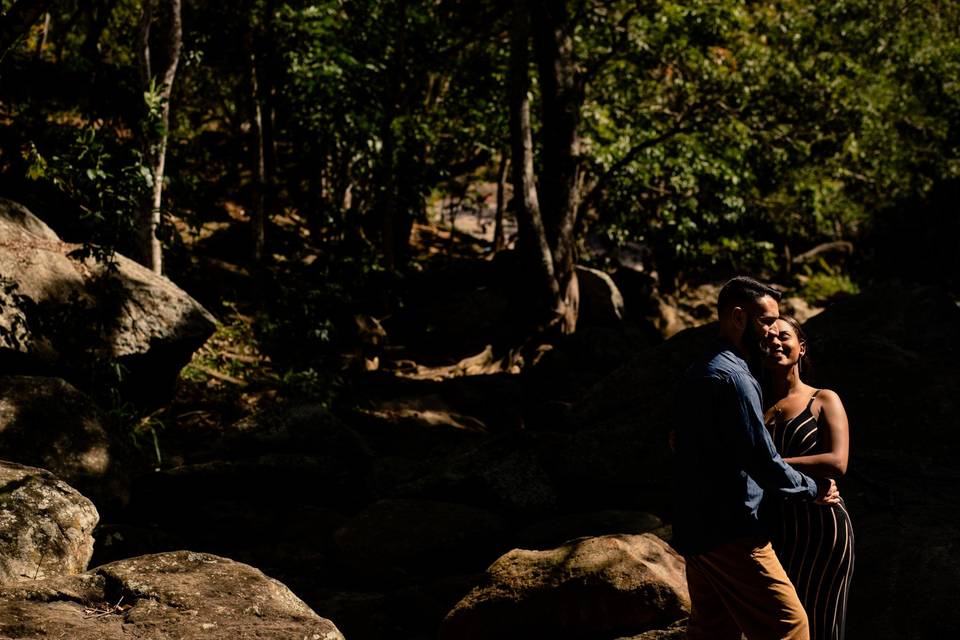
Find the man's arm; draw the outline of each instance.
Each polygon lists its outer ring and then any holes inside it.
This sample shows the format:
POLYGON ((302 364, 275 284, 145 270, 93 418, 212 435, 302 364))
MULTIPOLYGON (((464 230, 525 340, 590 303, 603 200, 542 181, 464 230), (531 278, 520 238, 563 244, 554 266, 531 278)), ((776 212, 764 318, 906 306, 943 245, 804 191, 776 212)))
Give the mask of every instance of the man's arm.
POLYGON ((785 463, 776 451, 763 420, 759 385, 752 376, 738 374, 731 376, 730 392, 739 430, 735 435, 734 449, 741 456, 746 472, 767 492, 772 492, 785 497, 813 499, 827 495, 833 481, 822 480, 820 485, 812 478, 795 470, 785 463))

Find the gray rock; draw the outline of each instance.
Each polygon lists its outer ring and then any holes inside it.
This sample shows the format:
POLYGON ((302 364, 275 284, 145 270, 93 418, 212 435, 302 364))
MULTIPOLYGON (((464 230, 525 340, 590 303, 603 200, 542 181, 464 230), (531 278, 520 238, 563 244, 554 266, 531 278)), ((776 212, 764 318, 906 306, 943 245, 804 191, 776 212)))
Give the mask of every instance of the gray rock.
POLYGON ((644 512, 613 510, 595 512, 571 514, 531 525, 518 532, 517 539, 519 546, 526 549, 550 549, 573 539, 614 534, 632 534, 653 533, 663 539, 664 524, 660 518, 652 514, 644 512))
POLYGON ((488 569, 484 582, 461 600, 445 618, 440 630, 440 640, 504 639, 542 637, 586 638, 611 637, 664 627, 689 614, 689 601, 682 558, 660 539, 650 534, 636 536, 622 535, 580 539, 548 551, 513 550, 500 558, 488 569))
POLYGON ((6 198, 0 198, 0 221, 21 228, 35 236, 59 243, 60 238, 48 225, 37 217, 24 206, 6 198))
POLYGON ((624 310, 624 298, 610 275, 602 271, 582 266, 576 266, 576 272, 580 295, 580 305, 578 321, 578 325, 617 325, 623 320, 624 310))
POLYGON ((221 640, 240 638, 304 638, 312 640, 343 640, 343 636, 332 622, 317 615, 286 587, 252 567, 210 554, 178 551, 139 557, 107 564, 82 575, 27 582, 0 588, 0 636, 25 637, 45 637, 53 630, 73 640, 96 640, 194 638, 221 640))
POLYGON ((102 508, 126 505, 129 499, 131 462, 136 458, 127 435, 117 433, 107 418, 92 400, 61 379, 29 376, 2 376, 0 380, 0 457, 17 462, 47 469, 92 499, 102 508))
POLYGON ((43 372, 64 377, 82 389, 98 366, 113 359, 125 368, 121 389, 129 400, 150 404, 163 399, 171 393, 176 376, 195 350, 212 334, 216 320, 198 303, 169 280, 118 254, 114 271, 93 260, 73 257, 80 245, 61 242, 49 228, 26 211, 10 205, 0 217, 0 271, 5 281, 0 301, 0 351, 17 355, 4 366, 7 373, 43 372))
POLYGON ((93 552, 92 532, 99 519, 97 511, 92 503, 68 485, 47 471, 0 460, 0 583, 37 579, 64 574, 76 574, 85 570, 93 552))

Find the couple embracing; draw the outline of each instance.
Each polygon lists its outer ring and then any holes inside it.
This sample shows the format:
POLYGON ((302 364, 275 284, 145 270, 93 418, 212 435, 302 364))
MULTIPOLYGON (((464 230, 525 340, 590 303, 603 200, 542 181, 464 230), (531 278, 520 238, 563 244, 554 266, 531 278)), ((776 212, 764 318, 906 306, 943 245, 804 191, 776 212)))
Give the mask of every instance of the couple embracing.
POLYGON ((687 632, 689 640, 740 640, 742 632, 749 640, 843 640, 847 592, 853 568, 853 531, 834 479, 846 471, 849 439, 847 419, 839 397, 833 391, 815 389, 802 381, 807 345, 798 322, 779 315, 779 292, 751 278, 737 277, 727 282, 719 294, 718 307, 721 338, 707 356, 686 370, 679 392, 674 430, 676 461, 676 507, 673 544, 684 557, 692 608, 687 632))

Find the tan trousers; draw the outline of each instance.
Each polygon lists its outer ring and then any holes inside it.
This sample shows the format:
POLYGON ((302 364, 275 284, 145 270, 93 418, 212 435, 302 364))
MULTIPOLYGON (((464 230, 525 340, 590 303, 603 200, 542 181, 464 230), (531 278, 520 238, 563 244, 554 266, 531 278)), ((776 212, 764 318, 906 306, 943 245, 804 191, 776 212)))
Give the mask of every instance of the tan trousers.
POLYGON ((686 572, 692 608, 688 626, 688 640, 741 640, 741 632, 750 640, 809 640, 807 616, 792 584, 787 576, 769 542, 755 538, 747 538, 728 543, 706 553, 686 557, 686 572))

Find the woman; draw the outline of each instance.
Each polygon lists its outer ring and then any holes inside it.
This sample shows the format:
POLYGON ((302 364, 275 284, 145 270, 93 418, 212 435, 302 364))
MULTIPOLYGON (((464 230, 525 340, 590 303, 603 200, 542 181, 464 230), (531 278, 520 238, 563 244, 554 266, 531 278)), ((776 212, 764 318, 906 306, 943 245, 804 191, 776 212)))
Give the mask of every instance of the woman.
MULTIPOLYGON (((849 444, 848 422, 842 403, 836 393, 827 389, 817 389, 801 381, 801 373, 809 369, 805 360, 807 349, 804 333, 795 319, 781 315, 776 325, 765 367, 767 409, 765 419, 776 449, 788 464, 808 475, 835 479, 843 475, 847 468, 849 444)), ((849 517, 842 501, 834 505, 824 505, 808 502, 771 499, 764 503, 763 508, 771 529, 773 545, 807 612, 811 640, 842 640, 844 635, 847 594, 854 564, 854 537, 849 517)))

